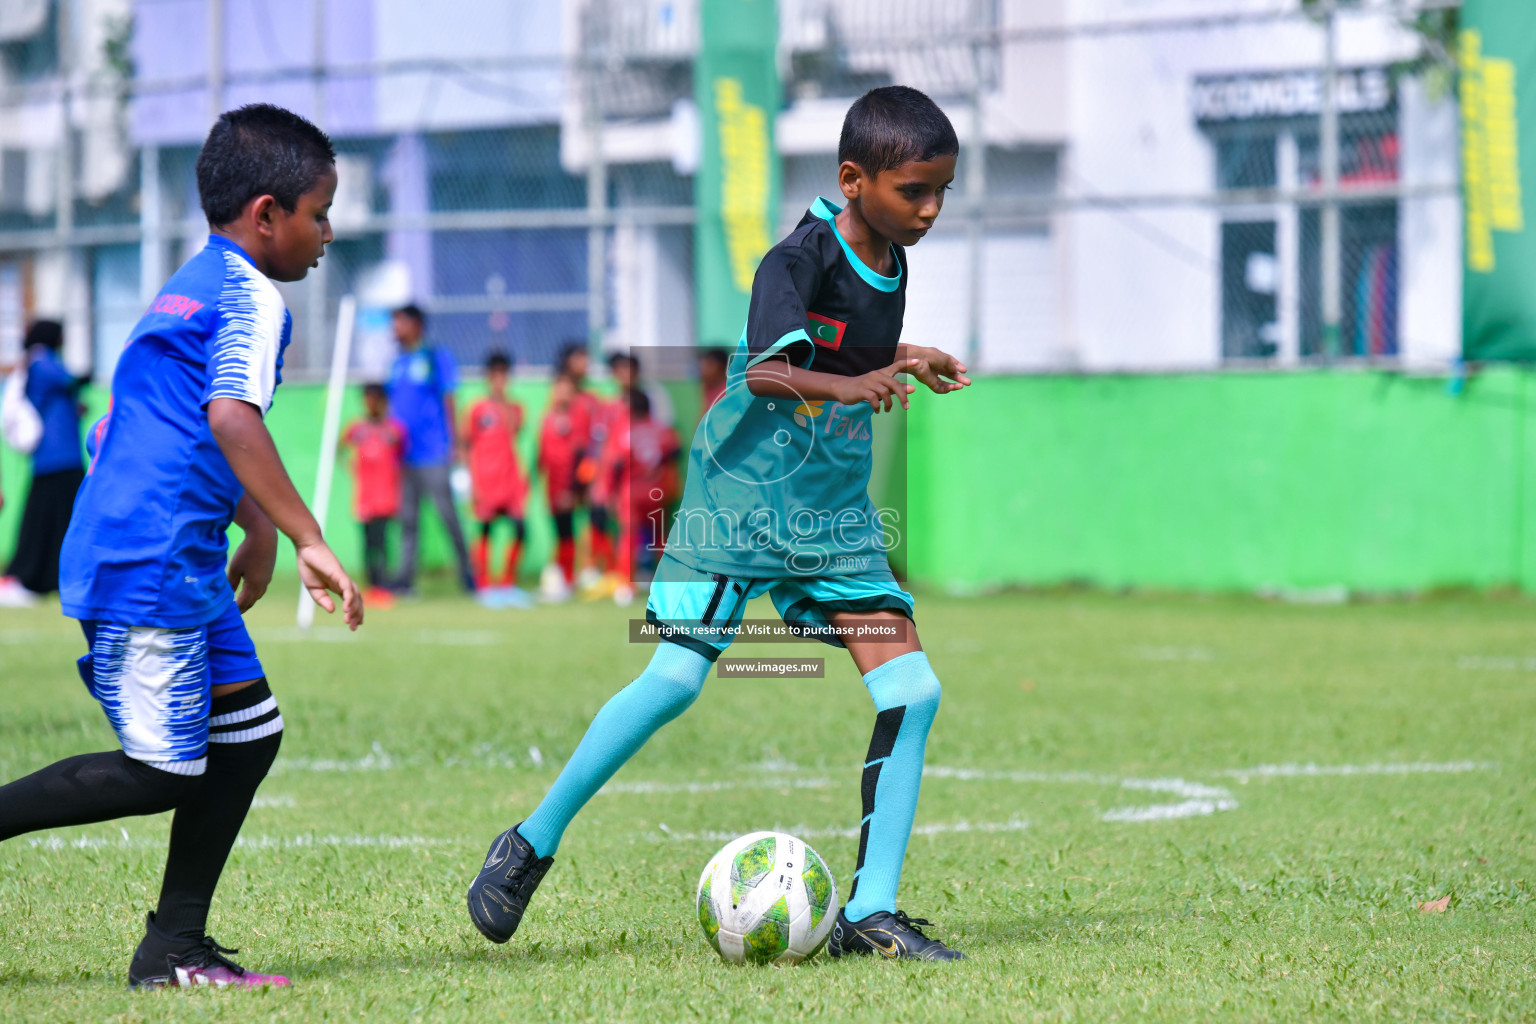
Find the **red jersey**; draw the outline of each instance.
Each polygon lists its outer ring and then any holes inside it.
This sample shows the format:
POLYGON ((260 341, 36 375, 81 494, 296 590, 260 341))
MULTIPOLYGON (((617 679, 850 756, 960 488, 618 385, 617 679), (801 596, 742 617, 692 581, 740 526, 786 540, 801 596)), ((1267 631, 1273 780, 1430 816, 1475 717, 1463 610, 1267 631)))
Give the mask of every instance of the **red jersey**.
POLYGON ((631 420, 627 418, 617 431, 608 452, 612 485, 612 502, 615 513, 621 520, 632 525, 642 520, 653 511, 664 507, 676 488, 676 462, 681 448, 676 430, 649 419, 631 420))
POLYGON ((572 401, 559 405, 552 404, 545 412, 540 428, 538 467, 546 478, 546 493, 552 508, 563 511, 574 506, 577 487, 576 475, 578 464, 591 446, 591 396, 580 393, 572 401))
POLYGON ((474 404, 469 411, 464 436, 469 449, 468 466, 472 479, 474 512, 477 521, 488 522, 502 514, 522 519, 527 486, 516 452, 516 440, 523 422, 523 408, 515 402, 502 403, 486 398, 474 404))
POLYGON ((397 516, 400 509, 401 487, 401 472, 406 436, 403 425, 391 416, 380 420, 362 419, 351 424, 343 435, 343 441, 353 449, 354 501, 354 515, 361 522, 397 516))

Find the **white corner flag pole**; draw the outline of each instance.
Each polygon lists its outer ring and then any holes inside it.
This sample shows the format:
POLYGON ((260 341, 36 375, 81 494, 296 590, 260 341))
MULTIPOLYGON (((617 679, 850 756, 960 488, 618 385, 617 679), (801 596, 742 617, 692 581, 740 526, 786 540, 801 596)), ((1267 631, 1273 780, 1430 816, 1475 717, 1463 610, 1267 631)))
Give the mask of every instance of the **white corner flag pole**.
MULTIPOLYGON (((350 294, 342 297, 339 306, 332 360, 328 385, 317 471, 311 506, 315 517, 323 530, 327 519, 340 427, 340 420, 356 314, 356 299, 350 294)), ((297 627, 305 631, 312 625, 316 604, 301 583, 297 613, 297 627)))

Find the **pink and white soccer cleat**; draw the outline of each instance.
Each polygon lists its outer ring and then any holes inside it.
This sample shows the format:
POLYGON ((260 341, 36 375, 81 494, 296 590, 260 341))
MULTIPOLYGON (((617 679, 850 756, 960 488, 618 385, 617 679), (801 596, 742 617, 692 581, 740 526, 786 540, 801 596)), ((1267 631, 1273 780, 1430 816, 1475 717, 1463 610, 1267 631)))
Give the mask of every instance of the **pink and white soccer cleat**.
POLYGON ((154 915, 150 914, 147 920, 146 934, 136 951, 129 970, 129 987, 133 989, 207 986, 221 988, 291 987, 291 980, 283 975, 257 973, 243 968, 227 957, 240 951, 222 946, 208 936, 193 942, 167 936, 155 926, 154 915))

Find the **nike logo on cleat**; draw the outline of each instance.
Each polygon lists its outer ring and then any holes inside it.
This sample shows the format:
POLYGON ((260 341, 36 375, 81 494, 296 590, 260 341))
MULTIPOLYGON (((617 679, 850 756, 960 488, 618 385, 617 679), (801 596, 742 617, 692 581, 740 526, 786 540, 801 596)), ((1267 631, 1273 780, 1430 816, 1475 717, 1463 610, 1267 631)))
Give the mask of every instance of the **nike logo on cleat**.
POLYGON ((499 865, 506 859, 509 843, 504 836, 501 841, 493 847, 484 864, 482 870, 487 870, 495 867, 499 865))

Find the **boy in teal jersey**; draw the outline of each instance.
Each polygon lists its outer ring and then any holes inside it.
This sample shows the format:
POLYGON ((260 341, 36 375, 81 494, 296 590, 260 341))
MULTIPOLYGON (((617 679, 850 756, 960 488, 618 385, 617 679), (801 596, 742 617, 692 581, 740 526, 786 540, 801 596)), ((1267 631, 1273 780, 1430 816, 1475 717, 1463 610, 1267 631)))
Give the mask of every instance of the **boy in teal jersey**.
POLYGON ((848 110, 839 145, 839 183, 845 206, 818 199, 792 233, 766 254, 755 275, 748 321, 728 371, 726 390, 701 421, 691 448, 685 494, 648 600, 647 617, 666 637, 643 674, 605 704, 544 800, 527 819, 497 837, 467 897, 475 927, 494 942, 509 940, 574 814, 656 730, 686 709, 700 692, 710 666, 731 641, 749 599, 767 593, 786 622, 848 649, 875 703, 877 716, 862 781, 863 816, 854 882, 832 932, 830 952, 940 961, 962 958, 896 907, 896 889, 915 814, 927 734, 939 702, 940 686, 919 644, 912 621, 913 603, 892 575, 885 553, 885 521, 869 499, 873 414, 907 404, 915 386, 896 377, 906 373, 941 395, 971 384, 960 361, 936 349, 899 344, 907 283, 905 251, 932 227, 954 173, 959 144, 949 120, 928 97, 908 87, 886 87, 869 92, 848 110), (835 629, 870 620, 892 627, 897 642, 838 636, 835 629))

